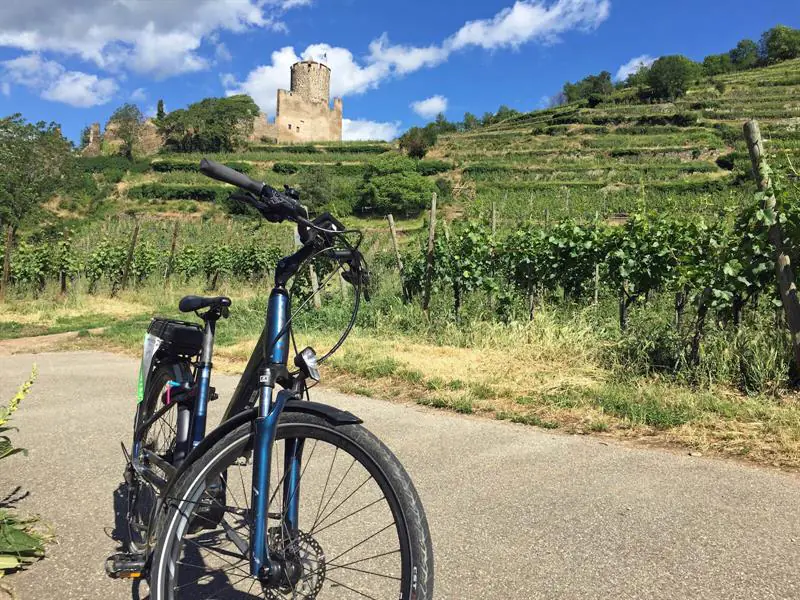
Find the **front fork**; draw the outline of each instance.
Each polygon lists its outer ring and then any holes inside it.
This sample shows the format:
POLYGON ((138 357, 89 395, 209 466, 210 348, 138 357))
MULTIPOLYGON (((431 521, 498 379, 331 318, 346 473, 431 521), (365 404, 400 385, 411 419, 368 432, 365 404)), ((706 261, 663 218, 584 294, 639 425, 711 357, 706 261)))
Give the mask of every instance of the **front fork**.
MULTIPOLYGON (((252 517, 250 543, 250 571, 252 575, 263 580, 270 577, 272 567, 268 541, 268 526, 270 495, 270 467, 279 418, 288 400, 295 394, 288 390, 282 390, 274 396, 274 374, 268 367, 260 377, 259 413, 254 425, 252 499, 252 517)), ((286 439, 285 444, 283 494, 283 522, 278 525, 290 534, 298 529, 299 488, 301 473, 300 469, 303 445, 302 440, 294 439, 286 439)))

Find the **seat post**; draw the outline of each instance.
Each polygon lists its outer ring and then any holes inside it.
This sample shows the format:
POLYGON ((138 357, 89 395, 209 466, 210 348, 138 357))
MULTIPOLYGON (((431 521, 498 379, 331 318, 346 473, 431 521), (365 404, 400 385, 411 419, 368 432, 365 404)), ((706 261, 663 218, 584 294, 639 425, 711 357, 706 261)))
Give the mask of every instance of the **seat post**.
POLYGON ((210 310, 202 316, 205 323, 202 355, 201 361, 198 365, 198 373, 196 381, 198 388, 194 409, 191 437, 192 441, 192 448, 196 447, 205 437, 210 381, 213 365, 212 361, 216 324, 221 315, 218 310, 210 310))

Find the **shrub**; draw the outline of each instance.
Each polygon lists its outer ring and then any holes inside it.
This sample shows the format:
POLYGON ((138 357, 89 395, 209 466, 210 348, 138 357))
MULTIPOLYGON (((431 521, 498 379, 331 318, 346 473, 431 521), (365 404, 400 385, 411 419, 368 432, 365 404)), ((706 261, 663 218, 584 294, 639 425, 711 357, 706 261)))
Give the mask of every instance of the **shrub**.
MULTIPOLYGON (((171 172, 199 172, 199 161, 171 160, 158 159, 151 162, 150 167, 152 171, 164 173, 171 172)), ((238 161, 228 161, 221 164, 245 174, 251 174, 254 168, 250 163, 238 161)))
POLYGON ((452 170, 453 166, 452 163, 438 160, 420 160, 417 164, 417 170, 421 175, 426 176, 434 175, 452 170))
POLYGON ((299 168, 298 166, 292 163, 277 162, 273 165, 272 170, 276 173, 290 175, 298 172, 299 168))
POLYGON ((187 185, 152 183, 146 183, 128 189, 128 197, 133 199, 154 200, 192 200, 210 202, 225 200, 230 196, 230 188, 212 185, 187 185))
POLYGON ((136 160, 132 161, 122 156, 98 156, 96 157, 80 157, 76 159, 76 163, 78 170, 87 173, 103 173, 109 170, 118 170, 123 172, 140 173, 144 173, 148 171, 151 163, 147 160, 136 160))

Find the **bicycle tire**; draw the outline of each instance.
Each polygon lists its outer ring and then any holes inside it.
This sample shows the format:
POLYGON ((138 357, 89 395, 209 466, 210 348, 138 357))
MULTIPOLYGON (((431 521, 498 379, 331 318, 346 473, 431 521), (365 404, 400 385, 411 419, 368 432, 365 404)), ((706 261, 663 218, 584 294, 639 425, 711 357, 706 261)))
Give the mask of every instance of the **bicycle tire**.
MULTIPOLYGON (((229 584, 251 588, 243 595, 242 591, 204 596, 200 580, 184 582, 197 571, 187 571, 187 557, 180 552, 183 546, 199 555, 198 542, 190 539, 193 520, 204 501, 204 489, 215 484, 217 478, 238 481, 229 471, 247 464, 252 442, 252 424, 247 423, 223 437, 190 467, 177 484, 175 493, 168 501, 169 510, 153 556, 149 581, 152 600, 178 600, 182 598, 244 598, 258 584, 258 598, 297 598, 301 600, 350 597, 347 590, 353 591, 361 597, 373 598, 334 578, 329 574, 338 569, 337 578, 357 572, 354 576, 362 578, 377 576, 392 580, 386 586, 400 588, 379 597, 394 600, 430 600, 434 591, 433 552, 429 529, 420 498, 408 474, 393 453, 371 433, 360 425, 335 426, 314 415, 301 413, 284 413, 278 426, 278 440, 296 438, 304 440, 303 465, 299 484, 301 508, 304 496, 311 498, 309 515, 313 514, 317 495, 306 491, 316 481, 322 482, 322 477, 306 471, 318 449, 318 442, 331 445, 335 450, 324 488, 319 499, 319 508, 323 505, 328 487, 333 488, 332 472, 340 451, 354 459, 344 476, 349 474, 357 462, 374 480, 376 490, 383 495, 388 506, 382 517, 373 516, 371 511, 363 508, 347 517, 328 521, 341 504, 337 495, 344 478, 330 495, 321 515, 317 507, 317 519, 307 533, 296 531, 293 535, 315 550, 314 558, 304 557, 304 564, 317 565, 308 573, 324 579, 323 569, 331 581, 314 582, 316 593, 296 595, 296 586, 288 597, 261 587, 255 579, 231 581, 240 574, 223 565, 217 572, 203 561, 193 566, 208 571, 212 583, 219 583, 220 577, 229 579, 229 584), (399 550, 339 565, 334 562, 350 552, 352 548, 331 559, 331 551, 318 542, 326 529, 345 545, 361 535, 332 529, 357 514, 359 521, 383 523, 387 515, 395 519, 384 531, 396 531, 399 550), (399 559, 393 559, 395 577, 367 571, 365 561, 387 563, 389 554, 400 554, 399 559), (327 508, 335 497, 336 501, 333 511, 327 508), (309 457, 309 444, 312 439, 314 443, 309 457), (332 595, 327 595, 327 589, 333 589, 332 595), (316 525, 325 512, 325 518, 316 525)), ((250 514, 237 503, 238 509, 227 507, 240 519, 238 528, 223 519, 222 531, 232 541, 230 530, 244 532, 250 514)), ((355 546, 368 553, 377 539, 374 534, 355 546)), ((201 539, 211 539, 216 552, 220 552, 219 537, 204 531, 201 539)), ((230 551, 225 551, 224 564, 234 560, 230 551)), ((230 495, 235 484, 231 482, 225 504, 231 504, 230 495)), ((246 494, 246 478, 242 476, 242 491, 246 494)), ((239 562, 248 560, 245 553, 240 553, 239 562)), ((273 464, 281 463, 276 451, 273 464)), ((337 472, 344 470, 345 458, 337 472)), ((209 551, 210 561, 217 557, 209 551)), ((275 447, 285 446, 276 441, 275 447)), ((363 482, 356 491, 365 487, 363 482)), ((276 486, 275 497, 280 487, 276 486)))

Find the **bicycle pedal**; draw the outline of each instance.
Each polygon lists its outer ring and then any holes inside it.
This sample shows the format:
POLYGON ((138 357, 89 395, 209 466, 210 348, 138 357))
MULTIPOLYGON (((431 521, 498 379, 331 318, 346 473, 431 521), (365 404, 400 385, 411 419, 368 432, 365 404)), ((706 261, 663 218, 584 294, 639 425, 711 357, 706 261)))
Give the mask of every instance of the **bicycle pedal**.
POLYGON ((217 400, 219 397, 215 387, 209 387, 208 394, 208 400, 209 402, 217 400))
POLYGON ((113 579, 139 579, 145 576, 146 559, 144 555, 138 554, 117 553, 106 559, 105 566, 106 574, 113 579))

